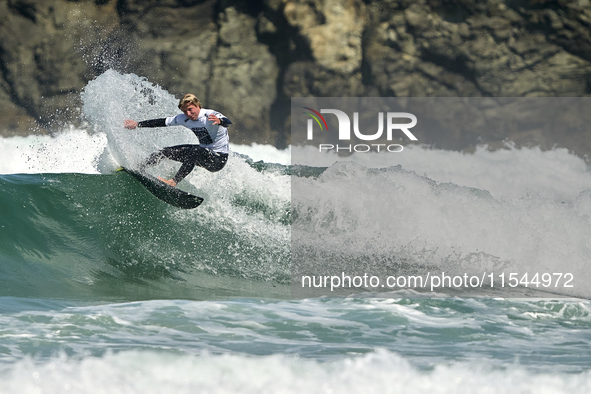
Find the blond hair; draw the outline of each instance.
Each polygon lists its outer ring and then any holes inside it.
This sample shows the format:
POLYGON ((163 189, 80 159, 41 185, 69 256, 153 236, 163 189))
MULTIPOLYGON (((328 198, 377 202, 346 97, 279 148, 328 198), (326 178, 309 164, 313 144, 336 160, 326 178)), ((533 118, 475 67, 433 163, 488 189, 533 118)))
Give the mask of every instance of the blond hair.
POLYGON ((178 108, 182 110, 188 105, 192 104, 196 106, 197 107, 202 108, 202 106, 198 98, 194 95, 189 93, 190 94, 185 94, 181 100, 179 101, 178 108))

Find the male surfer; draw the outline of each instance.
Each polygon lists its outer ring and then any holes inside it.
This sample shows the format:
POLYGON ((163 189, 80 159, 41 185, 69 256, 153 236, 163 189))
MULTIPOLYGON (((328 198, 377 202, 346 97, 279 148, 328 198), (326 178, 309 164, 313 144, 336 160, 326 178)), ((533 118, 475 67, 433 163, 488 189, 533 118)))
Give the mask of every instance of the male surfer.
POLYGON ((187 94, 180 100, 178 108, 184 113, 171 117, 147 120, 139 122, 132 120, 124 120, 124 128, 133 129, 137 127, 159 127, 180 125, 188 128, 195 133, 199 140, 199 145, 188 144, 166 147, 159 151, 154 153, 140 166, 141 171, 147 166, 158 164, 164 157, 182 163, 176 175, 171 179, 164 179, 159 177, 160 180, 174 187, 192 171, 196 165, 202 167, 211 172, 220 171, 227 163, 229 151, 229 140, 227 128, 232 122, 222 114, 216 111, 203 108, 198 98, 192 94, 187 94))

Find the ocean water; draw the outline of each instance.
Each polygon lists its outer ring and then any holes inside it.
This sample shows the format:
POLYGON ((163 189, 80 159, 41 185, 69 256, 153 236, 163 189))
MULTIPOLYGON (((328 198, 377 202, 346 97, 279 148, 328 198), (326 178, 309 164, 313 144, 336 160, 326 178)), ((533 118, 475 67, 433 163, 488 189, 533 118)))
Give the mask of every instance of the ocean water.
MULTIPOLYGON (((0 393, 192 393, 196 392, 229 393, 404 393, 563 393, 591 391, 591 292, 589 288, 591 247, 591 173, 585 161, 564 149, 514 148, 491 151, 482 146, 471 154, 413 146, 396 155, 310 155, 310 162, 293 169, 290 150, 280 151, 268 145, 233 146, 228 167, 215 174, 197 168, 181 186, 205 198, 204 204, 196 210, 180 211, 157 200, 127 174, 113 171, 121 164, 133 166, 146 155, 163 146, 191 141, 191 135, 179 130, 124 130, 121 120, 159 117, 176 113, 176 98, 143 78, 109 71, 88 84, 83 93, 85 129, 67 128, 54 135, 0 138, 0 393), (492 289, 476 294, 461 289, 373 288, 359 286, 346 293, 324 291, 323 295, 295 296, 298 279, 291 267, 295 237, 313 265, 334 264, 340 256, 322 256, 328 234, 336 234, 342 245, 328 245, 356 258, 371 273, 391 263, 388 256, 402 256, 404 270, 427 266, 450 272, 481 272, 494 266, 496 274, 528 267, 546 273, 571 273, 571 287, 537 285, 536 291, 521 284, 505 291, 492 289), (371 206, 376 198, 392 197, 391 213, 371 206), (292 186, 310 191, 292 204, 292 186), (368 238, 367 228, 389 233, 368 238), (356 195, 345 193, 355 186, 356 195)), ((176 167, 165 162, 153 171, 170 175, 176 167)))

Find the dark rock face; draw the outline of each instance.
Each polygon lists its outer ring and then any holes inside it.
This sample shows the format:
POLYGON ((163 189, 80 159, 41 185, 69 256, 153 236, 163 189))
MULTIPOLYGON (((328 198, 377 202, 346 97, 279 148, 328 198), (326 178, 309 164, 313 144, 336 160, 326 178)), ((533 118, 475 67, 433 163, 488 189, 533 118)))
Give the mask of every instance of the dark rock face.
POLYGON ((114 4, 99 5, 95 3, 85 3, 83 7, 78 3, 64 1, 6 0, 0 2, 0 90, 0 124, 6 125, 14 131, 28 132, 32 120, 38 121, 41 126, 47 126, 52 120, 75 118, 79 91, 93 75, 89 60, 95 55, 96 42, 107 38, 109 34, 119 24, 114 4))
MULTIPOLYGON (((89 80, 110 68, 142 75, 178 96, 188 92, 194 92, 207 107, 216 108, 234 120, 233 142, 275 143, 280 148, 289 143, 289 101, 292 96, 512 97, 590 96, 591 87, 591 2, 587 0, 293 0, 94 0, 0 0, 0 124, 7 133, 31 133, 37 124, 46 131, 63 122, 74 122, 79 119, 79 93, 89 80)), ((509 138, 522 144, 533 143, 549 148, 555 144, 551 137, 517 133, 490 138, 509 138)), ((585 154, 591 146, 584 136, 571 136, 566 147, 585 154)))

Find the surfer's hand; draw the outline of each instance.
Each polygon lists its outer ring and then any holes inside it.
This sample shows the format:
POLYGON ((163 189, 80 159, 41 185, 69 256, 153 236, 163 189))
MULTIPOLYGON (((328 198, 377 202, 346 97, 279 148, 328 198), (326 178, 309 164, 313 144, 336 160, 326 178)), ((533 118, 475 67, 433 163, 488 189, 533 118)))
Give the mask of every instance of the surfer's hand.
POLYGON ((124 127, 127 129, 135 129, 137 127, 138 123, 136 121, 130 120, 124 120, 124 127))
POLYGON ((221 124, 221 120, 213 114, 211 114, 208 116, 208 120, 213 121, 211 122, 215 125, 217 125, 221 124))

